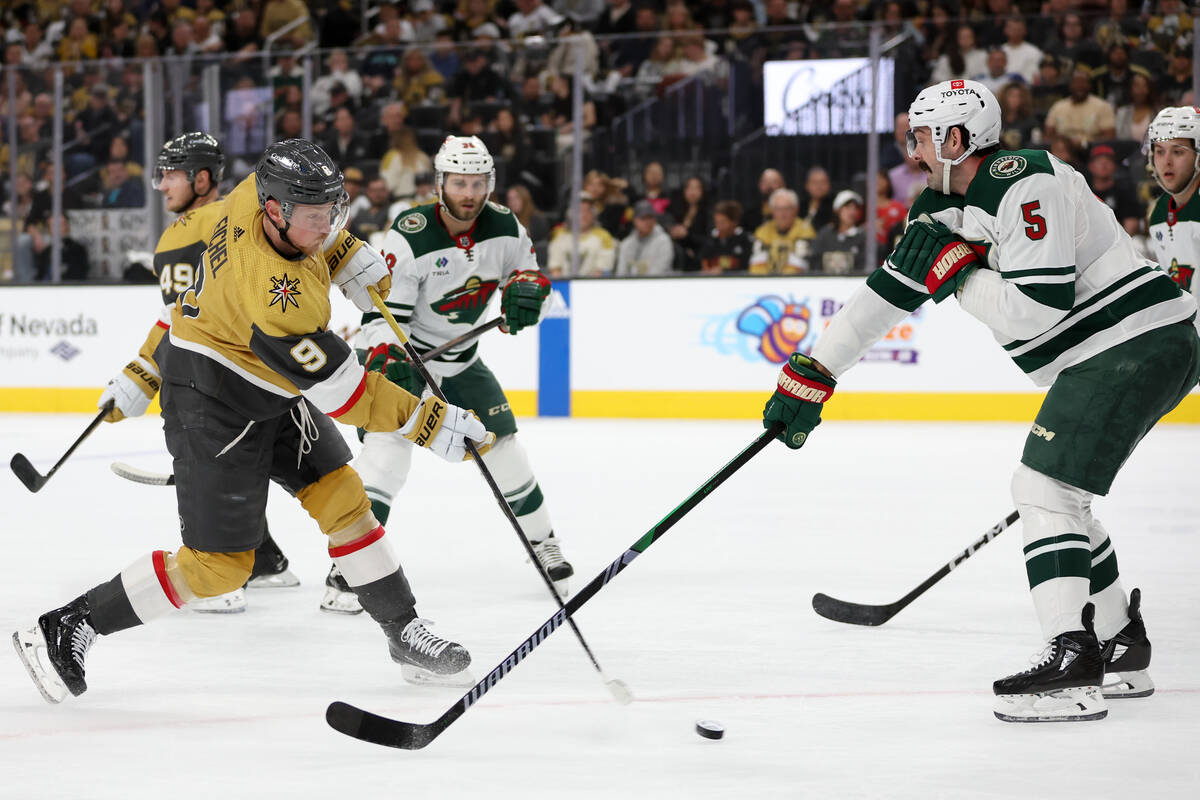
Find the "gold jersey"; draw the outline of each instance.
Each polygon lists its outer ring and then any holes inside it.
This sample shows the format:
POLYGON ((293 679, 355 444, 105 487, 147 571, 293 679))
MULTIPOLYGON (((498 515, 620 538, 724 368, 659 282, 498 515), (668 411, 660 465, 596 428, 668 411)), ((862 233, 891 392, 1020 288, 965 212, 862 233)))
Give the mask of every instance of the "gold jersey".
POLYGON ((171 309, 178 294, 193 282, 196 270, 217 222, 224 214, 224 200, 218 199, 183 214, 164 231, 157 244, 153 259, 153 271, 159 282, 163 303, 159 316, 139 351, 139 355, 157 369, 154 354, 165 332, 169 328, 171 309))
POLYGON ((192 284, 179 294, 172 309, 169 335, 159 350, 166 382, 191 386, 255 420, 271 418, 290 409, 303 394, 318 409, 346 423, 372 430, 395 430, 416 407, 416 398, 361 366, 348 344, 328 329, 330 314, 329 291, 333 275, 364 243, 343 230, 325 253, 287 258, 278 253, 268 240, 252 173, 224 200, 224 214, 217 220, 192 284))

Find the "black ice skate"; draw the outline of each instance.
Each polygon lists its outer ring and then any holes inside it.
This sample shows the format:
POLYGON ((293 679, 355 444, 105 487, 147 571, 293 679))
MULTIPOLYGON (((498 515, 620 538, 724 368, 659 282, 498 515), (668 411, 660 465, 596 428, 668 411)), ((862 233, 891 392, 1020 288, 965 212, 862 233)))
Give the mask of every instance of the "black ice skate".
POLYGON ((1128 614, 1130 620, 1116 636, 1104 643, 1102 653, 1104 661, 1105 680, 1102 690, 1104 698, 1133 698, 1150 696, 1154 691, 1154 685, 1147 671, 1151 658, 1151 644, 1147 637, 1140 609, 1140 589, 1134 588, 1130 594, 1128 614))
POLYGON ((405 621, 380 623, 388 639, 389 652, 393 661, 400 664, 402 675, 408 682, 416 684, 450 686, 463 688, 473 686, 475 681, 466 670, 472 660, 469 653, 462 645, 439 637, 431 633, 425 626, 431 624, 429 620, 415 618, 405 621))
POLYGON ((288 569, 290 562, 267 531, 263 541, 255 551, 254 564, 247 588, 288 588, 301 585, 299 579, 288 569))
POLYGON ((320 611, 350 615, 362 613, 363 609, 356 595, 336 565, 332 565, 325 582, 326 588, 325 594, 320 604, 320 611))
POLYGON ((43 614, 32 629, 15 632, 12 637, 14 647, 44 699, 51 703, 60 703, 68 693, 78 696, 86 691, 84 661, 97 635, 91 624, 89 607, 86 595, 82 595, 67 605, 43 614))
POLYGON ((568 579, 574 574, 573 566, 563 558, 559 545, 559 541, 552 532, 547 538, 539 542, 530 542, 540 564, 553 583, 560 598, 565 599, 569 593, 568 579))
POLYGON ((1100 720, 1108 714, 1100 689, 1104 674, 1104 660, 1093 628, 1094 606, 1089 602, 1083 609, 1082 618, 1084 630, 1062 633, 1050 640, 1040 654, 1031 659, 1033 668, 993 682, 994 693, 998 696, 994 711, 996 718, 1008 722, 1044 722, 1100 720))

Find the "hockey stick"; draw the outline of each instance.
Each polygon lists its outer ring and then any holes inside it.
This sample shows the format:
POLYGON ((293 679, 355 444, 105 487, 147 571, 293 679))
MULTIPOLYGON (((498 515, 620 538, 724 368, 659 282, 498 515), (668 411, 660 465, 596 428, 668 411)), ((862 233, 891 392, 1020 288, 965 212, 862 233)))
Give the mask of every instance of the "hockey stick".
POLYGON ((1002 521, 987 531, 982 537, 956 556, 918 586, 896 602, 884 605, 866 605, 836 599, 822 593, 815 594, 812 599, 813 610, 820 615, 836 622, 868 626, 878 626, 884 624, 918 597, 949 574, 952 570, 1018 520, 1020 514, 1014 510, 1002 521))
MULTIPOLYGON (((173 474, 156 473, 121 462, 114 462, 110 464, 110 469, 118 476, 137 483, 160 486, 173 486, 176 482, 173 474)), ((431 360, 458 346, 467 342, 500 325, 504 318, 498 317, 488 322, 474 328, 430 350, 422 356, 426 360, 431 360)))
POLYGON ((10 463, 11 468, 21 482, 33 493, 38 492, 78 447, 95 429, 113 408, 115 400, 110 399, 101 408, 93 420, 46 475, 41 475, 33 466, 27 457, 21 453, 17 453, 12 456, 10 463))
MULTIPOLYGON (((565 607, 548 574, 539 560, 512 509, 472 441, 465 439, 466 447, 488 485, 510 524, 518 536, 527 554, 562 612, 565 607)), ((440 400, 447 402, 446 397, 437 382, 429 372, 422 358, 417 352, 374 287, 368 287, 368 291, 377 308, 399 340, 408 356, 434 395, 440 400)), ((632 701, 632 693, 622 681, 608 678, 573 619, 567 619, 582 647, 615 699, 621 703, 626 704, 632 701)))
POLYGON ((340 701, 331 702, 326 713, 326 722, 337 731, 370 743, 410 750, 423 748, 444 731, 531 653, 610 581, 718 487, 765 447, 782 429, 782 423, 775 423, 626 550, 576 594, 562 609, 555 613, 514 649, 483 679, 433 722, 423 724, 400 721, 377 715, 340 701))

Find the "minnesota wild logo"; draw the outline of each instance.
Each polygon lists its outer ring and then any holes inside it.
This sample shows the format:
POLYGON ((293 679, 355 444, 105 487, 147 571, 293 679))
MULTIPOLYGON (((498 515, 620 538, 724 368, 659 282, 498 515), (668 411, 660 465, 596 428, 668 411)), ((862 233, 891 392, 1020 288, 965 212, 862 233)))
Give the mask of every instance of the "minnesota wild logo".
POLYGON ((1176 259, 1172 259, 1167 271, 1170 276, 1185 293, 1191 289, 1195 269, 1192 265, 1180 264, 1176 259))
POLYGON ((481 281, 477 276, 470 276, 462 286, 449 291, 430 305, 436 313, 446 316, 451 323, 474 324, 482 314, 498 285, 497 280, 481 281))
POLYGON ((268 294, 273 296, 268 307, 279 305, 281 312, 286 313, 289 306, 298 308, 298 302, 296 298, 302 294, 298 289, 299 279, 289 279, 285 272, 281 277, 271 277, 272 287, 268 290, 268 294))
POLYGON ((1027 161, 1024 157, 1017 155, 1002 155, 997 160, 993 161, 989 169, 990 174, 994 177, 999 178, 1009 178, 1018 175, 1024 171, 1027 165, 1027 161))

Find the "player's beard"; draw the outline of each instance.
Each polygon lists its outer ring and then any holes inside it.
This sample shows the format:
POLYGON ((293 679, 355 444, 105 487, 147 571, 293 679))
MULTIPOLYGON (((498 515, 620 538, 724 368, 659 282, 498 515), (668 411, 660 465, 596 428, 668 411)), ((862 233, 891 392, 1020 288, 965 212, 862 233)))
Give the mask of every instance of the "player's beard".
POLYGON ((470 213, 463 210, 460 204, 443 195, 442 202, 446 207, 449 214, 455 219, 461 222, 472 222, 481 212, 484 205, 485 199, 470 198, 475 205, 470 213))

